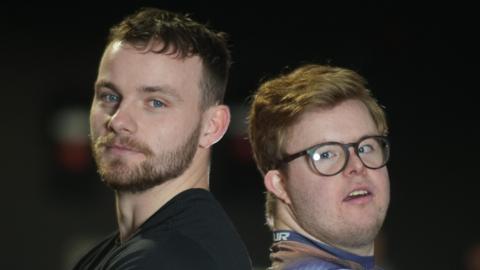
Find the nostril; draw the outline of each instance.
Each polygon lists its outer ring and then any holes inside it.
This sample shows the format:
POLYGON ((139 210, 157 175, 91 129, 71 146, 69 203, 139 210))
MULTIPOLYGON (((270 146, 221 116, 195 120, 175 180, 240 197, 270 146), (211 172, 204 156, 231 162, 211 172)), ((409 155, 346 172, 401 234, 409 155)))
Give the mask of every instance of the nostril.
POLYGON ((109 129, 117 133, 131 133, 136 131, 136 123, 132 116, 130 115, 130 111, 125 110, 125 108, 122 110, 117 110, 108 120, 107 124, 109 129))

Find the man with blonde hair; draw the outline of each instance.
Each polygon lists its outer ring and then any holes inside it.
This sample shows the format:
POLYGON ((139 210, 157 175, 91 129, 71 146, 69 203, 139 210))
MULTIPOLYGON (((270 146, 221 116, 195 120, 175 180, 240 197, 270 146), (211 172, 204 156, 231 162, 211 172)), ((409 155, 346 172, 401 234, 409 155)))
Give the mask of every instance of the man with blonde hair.
POLYGON ((261 84, 254 97, 249 115, 249 137, 258 167, 263 176, 267 194, 266 211, 267 223, 274 233, 274 241, 271 251, 272 269, 377 269, 374 262, 374 240, 382 225, 389 205, 389 178, 386 164, 389 158, 389 143, 387 137, 387 125, 384 112, 366 87, 366 80, 353 71, 342 68, 319 65, 307 65, 261 84))

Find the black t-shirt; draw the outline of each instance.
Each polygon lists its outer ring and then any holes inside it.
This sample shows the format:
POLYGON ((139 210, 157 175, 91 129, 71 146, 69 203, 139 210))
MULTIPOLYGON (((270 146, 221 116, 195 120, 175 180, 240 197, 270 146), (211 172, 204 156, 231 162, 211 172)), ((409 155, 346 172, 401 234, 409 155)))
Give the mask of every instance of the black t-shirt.
POLYGON ((148 219, 130 239, 120 244, 118 230, 100 243, 84 256, 74 268, 75 270, 94 269, 110 270, 139 269, 157 269, 180 270, 186 269, 207 270, 241 270, 252 269, 250 260, 247 251, 238 234, 224 211, 209 191, 201 189, 190 189, 179 194, 173 198, 148 219))

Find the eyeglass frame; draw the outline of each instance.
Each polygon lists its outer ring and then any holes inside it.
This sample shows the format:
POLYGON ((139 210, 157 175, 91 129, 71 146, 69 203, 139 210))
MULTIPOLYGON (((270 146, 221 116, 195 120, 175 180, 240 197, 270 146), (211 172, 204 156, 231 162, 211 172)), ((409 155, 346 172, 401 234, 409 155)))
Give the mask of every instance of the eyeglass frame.
POLYGON ((287 156, 280 160, 278 167, 282 165, 286 164, 298 158, 306 155, 317 173, 323 176, 333 176, 338 174, 342 172, 346 167, 350 158, 350 153, 349 148, 353 147, 355 153, 361 162, 366 168, 373 169, 379 169, 385 166, 388 162, 390 158, 390 142, 387 136, 383 135, 368 135, 360 138, 357 142, 343 144, 345 143, 330 141, 314 145, 306 149, 293 154, 287 156), (319 171, 314 164, 313 155, 317 149, 326 145, 337 145, 341 146, 345 154, 345 160, 343 166, 336 172, 332 174, 325 174, 319 171), (360 156, 358 152, 358 145, 365 140, 371 138, 378 139, 378 138, 382 139, 385 143, 385 149, 386 156, 382 165, 378 167, 373 167, 366 165, 362 158, 360 156))

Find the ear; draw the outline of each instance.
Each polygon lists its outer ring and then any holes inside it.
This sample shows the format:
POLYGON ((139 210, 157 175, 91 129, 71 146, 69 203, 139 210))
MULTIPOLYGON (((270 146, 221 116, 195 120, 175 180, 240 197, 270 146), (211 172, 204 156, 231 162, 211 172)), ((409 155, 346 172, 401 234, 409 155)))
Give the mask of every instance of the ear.
POLYGON ((209 108, 203 113, 204 115, 202 131, 199 142, 200 147, 207 148, 216 143, 223 137, 227 130, 230 122, 230 112, 229 108, 225 105, 216 105, 209 108))
POLYGON ((286 179, 284 175, 278 170, 270 170, 265 174, 264 179, 264 183, 267 190, 272 193, 279 199, 285 203, 287 204, 291 204, 291 201, 286 190, 285 185, 285 181, 286 179))

